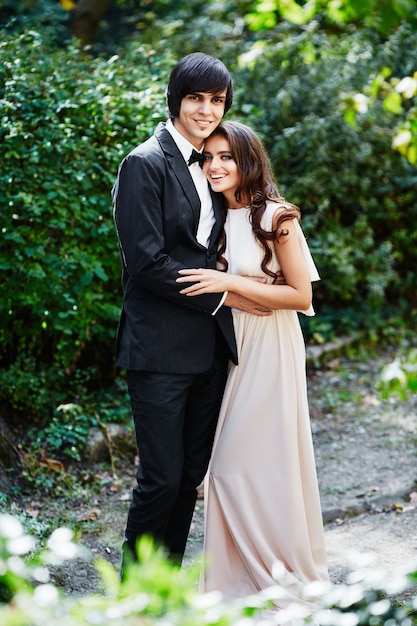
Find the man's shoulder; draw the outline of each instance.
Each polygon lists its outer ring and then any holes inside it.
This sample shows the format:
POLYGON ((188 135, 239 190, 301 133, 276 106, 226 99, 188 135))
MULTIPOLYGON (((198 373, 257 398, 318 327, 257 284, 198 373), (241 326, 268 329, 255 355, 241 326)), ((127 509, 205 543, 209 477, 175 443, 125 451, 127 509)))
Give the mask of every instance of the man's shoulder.
POLYGON ((143 155, 150 154, 159 148, 159 143, 156 138, 155 134, 146 139, 141 143, 131 150, 128 156, 143 155))
POLYGON ((128 156, 142 156, 149 159, 158 158, 167 154, 170 155, 176 148, 175 143, 170 134, 165 127, 165 123, 161 122, 157 127, 153 135, 149 137, 131 151, 128 156))

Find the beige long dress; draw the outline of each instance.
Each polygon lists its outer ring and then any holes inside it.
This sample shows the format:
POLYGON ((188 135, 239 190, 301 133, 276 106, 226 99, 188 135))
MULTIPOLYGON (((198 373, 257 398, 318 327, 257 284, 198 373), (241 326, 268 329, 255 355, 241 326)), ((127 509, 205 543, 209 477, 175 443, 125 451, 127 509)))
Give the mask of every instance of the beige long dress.
MULTIPOLYGON (((234 309, 233 316, 240 364, 230 369, 219 419, 211 462, 205 482, 205 552, 207 566, 201 577, 201 591, 221 590, 226 598, 244 596, 274 585, 273 568, 278 561, 286 573, 283 607, 298 596, 302 584, 309 581, 328 581, 328 576, 321 511, 310 425, 305 368, 305 345, 296 311, 278 310, 268 317, 257 317, 234 309)), ((265 277, 260 268, 264 253, 252 234, 248 208, 229 210, 226 223, 227 255, 230 273, 265 277)), ((320 280, 303 234, 297 222, 301 252, 309 268, 311 280, 320 280)), ((278 204, 269 203, 263 218, 263 227, 269 229, 278 204)), ((279 267, 275 254, 270 266, 276 271, 279 267)), ((314 315, 312 307, 305 314, 314 315)))

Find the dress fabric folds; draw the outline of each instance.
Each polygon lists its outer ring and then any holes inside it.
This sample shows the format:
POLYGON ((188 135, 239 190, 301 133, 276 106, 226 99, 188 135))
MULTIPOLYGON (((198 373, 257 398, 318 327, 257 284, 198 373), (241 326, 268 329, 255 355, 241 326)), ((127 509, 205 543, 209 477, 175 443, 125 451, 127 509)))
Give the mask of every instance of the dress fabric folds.
MULTIPOLYGON (((233 316, 239 356, 239 366, 231 365, 220 413, 211 462, 205 481, 205 558, 207 563, 201 579, 201 592, 220 590, 226 598, 245 596, 275 584, 274 575, 278 561, 286 573, 282 607, 297 598, 301 585, 310 581, 327 581, 328 577, 321 509, 310 425, 305 366, 305 346, 297 312, 277 309, 270 317, 257 317, 234 309, 233 316)), ((264 252, 253 236, 248 208, 228 210, 225 228, 227 245, 226 252, 230 273, 266 277, 260 268, 264 252)), ((302 231, 297 222, 301 250, 307 263, 312 282, 319 277, 302 231)), ((262 228, 270 229, 274 213, 280 208, 278 204, 270 202, 263 217, 262 228)), ((276 271, 280 268, 274 254, 269 268, 276 271)), ((312 315, 314 311, 311 307, 305 314, 312 315)))

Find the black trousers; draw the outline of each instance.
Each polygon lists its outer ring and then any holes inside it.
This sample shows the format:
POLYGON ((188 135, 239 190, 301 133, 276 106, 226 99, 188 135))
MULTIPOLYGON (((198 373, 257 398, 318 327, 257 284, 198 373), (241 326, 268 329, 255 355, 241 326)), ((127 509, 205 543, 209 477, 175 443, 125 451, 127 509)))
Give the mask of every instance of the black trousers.
POLYGON ((165 546, 171 559, 180 564, 184 553, 197 495, 197 488, 201 483, 207 470, 227 374, 227 358, 223 350, 218 350, 212 367, 206 372, 198 375, 174 374, 128 370, 128 384, 140 461, 137 473, 137 484, 133 489, 126 527, 125 536, 129 554, 136 558, 136 542, 142 535, 151 535, 156 542, 165 546))

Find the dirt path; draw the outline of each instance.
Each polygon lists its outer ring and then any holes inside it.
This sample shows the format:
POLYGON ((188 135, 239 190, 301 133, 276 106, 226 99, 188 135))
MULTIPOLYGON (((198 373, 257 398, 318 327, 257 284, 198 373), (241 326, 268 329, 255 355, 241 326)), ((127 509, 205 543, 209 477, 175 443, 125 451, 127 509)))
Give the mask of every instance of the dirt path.
MULTIPOLYGON (((336 583, 341 582, 349 569, 355 566, 354 554, 373 554, 374 560, 368 566, 381 568, 389 572, 401 565, 417 559, 417 503, 415 494, 417 487, 417 396, 412 396, 404 402, 394 398, 388 402, 382 401, 375 388, 382 366, 393 357, 388 353, 377 358, 371 357, 359 362, 344 359, 331 362, 325 369, 309 373, 309 392, 313 433, 331 579, 336 583)), ((90 547, 93 556, 104 556, 118 568, 122 536, 135 469, 133 465, 125 470, 117 492, 105 487, 92 504, 99 511, 94 533, 83 535, 82 542, 90 547)), ((92 565, 75 563, 57 575, 67 590, 75 594, 87 593, 96 587, 97 579, 92 565)), ((203 542, 203 502, 198 500, 186 552, 185 565, 200 558, 203 542)))

